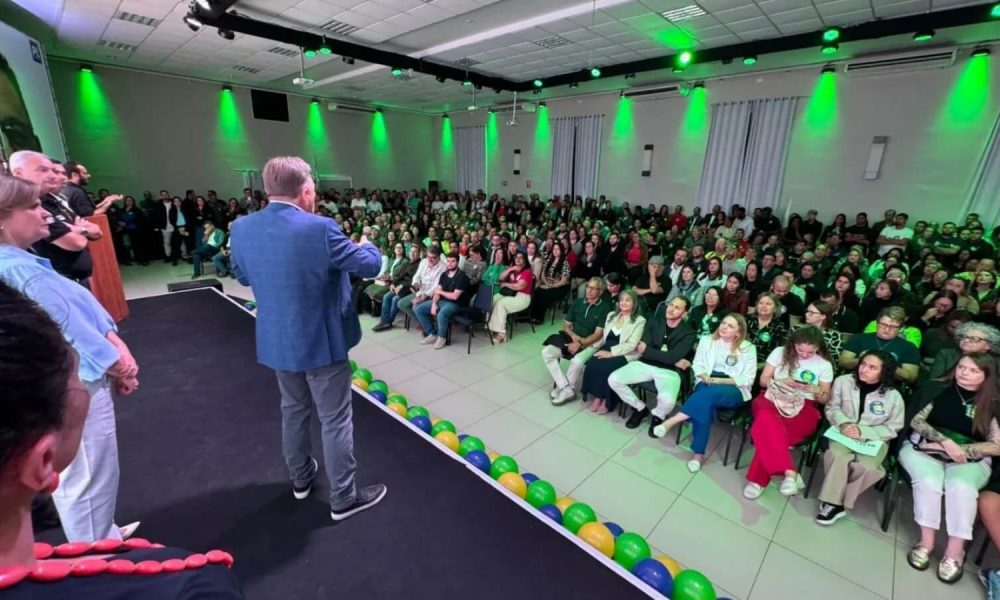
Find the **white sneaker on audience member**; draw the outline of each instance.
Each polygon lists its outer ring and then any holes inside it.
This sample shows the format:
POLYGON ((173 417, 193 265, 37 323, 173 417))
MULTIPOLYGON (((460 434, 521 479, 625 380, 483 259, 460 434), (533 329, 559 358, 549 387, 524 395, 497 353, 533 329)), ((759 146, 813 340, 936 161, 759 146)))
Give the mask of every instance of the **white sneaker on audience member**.
POLYGON ((702 466, 701 462, 695 459, 687 461, 687 470, 691 473, 696 473, 700 471, 702 466))
POLYGON ((561 388, 557 387, 554 386, 550 392, 550 394, 549 392, 550 398, 554 399, 558 397, 561 391, 561 388))
POLYGON ((422 339, 420 343, 423 345, 427 345, 432 344, 436 342, 438 338, 434 335, 427 335, 422 339))
POLYGON ((785 496, 793 496, 797 494, 805 488, 805 484, 801 476, 797 474, 795 477, 785 477, 782 482, 779 489, 780 493, 785 496))
POLYGON ((552 404, 557 405, 561 405, 566 403, 572 400, 576 397, 576 392, 570 385, 561 389, 556 397, 552 400, 552 404))
POLYGON ((439 336, 436 341, 434 345, 434 349, 437 350, 443 349, 446 345, 446 339, 443 337, 439 336))
POLYGON ((748 482, 745 487, 743 491, 743 496, 747 499, 754 500, 758 499, 761 495, 763 491, 763 487, 757 484, 752 482, 748 482))

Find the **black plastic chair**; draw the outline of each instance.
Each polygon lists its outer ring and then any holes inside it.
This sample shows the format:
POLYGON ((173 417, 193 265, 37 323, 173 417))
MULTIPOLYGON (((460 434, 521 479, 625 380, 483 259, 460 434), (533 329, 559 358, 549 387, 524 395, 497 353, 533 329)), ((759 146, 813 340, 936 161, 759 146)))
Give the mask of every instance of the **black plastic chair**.
MULTIPOLYGON (((488 316, 492 309, 493 289, 489 286, 484 284, 478 286, 471 306, 459 308, 452 316, 446 342, 450 343, 451 333, 455 326, 464 327, 468 335, 467 346, 467 354, 471 354, 471 341, 474 336, 474 330, 477 325, 485 326, 488 316)), ((491 346, 493 344, 492 336, 487 336, 490 340, 491 346)))
MULTIPOLYGON (((535 326, 531 318, 530 303, 529 306, 519 312, 508 313, 505 325, 506 335, 506 340, 512 340, 513 338, 515 324, 521 322, 526 322, 530 325, 532 333, 535 333, 535 326)), ((535 296, 534 291, 531 296, 531 300, 533 303, 535 296)))

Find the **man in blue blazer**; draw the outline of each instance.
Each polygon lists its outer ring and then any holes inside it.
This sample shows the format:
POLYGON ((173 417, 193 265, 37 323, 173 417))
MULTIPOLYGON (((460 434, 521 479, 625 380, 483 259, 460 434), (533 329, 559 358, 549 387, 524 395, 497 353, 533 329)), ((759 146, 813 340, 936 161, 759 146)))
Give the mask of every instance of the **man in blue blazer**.
POLYGON ((322 426, 323 457, 330 484, 331 518, 339 521, 377 504, 388 491, 383 483, 356 489, 353 438, 351 376, 347 351, 361 340, 360 324, 352 301, 350 273, 366 279, 377 276, 381 263, 380 251, 363 236, 359 244, 351 242, 334 220, 314 215, 316 195, 309 165, 299 157, 275 157, 266 163, 261 177, 270 202, 267 208, 234 221, 231 232, 231 261, 233 273, 241 283, 252 287, 257 304, 256 338, 258 362, 276 371, 281 395, 283 452, 292 480, 295 499, 308 498, 320 467, 310 451, 310 420, 314 403, 322 426))

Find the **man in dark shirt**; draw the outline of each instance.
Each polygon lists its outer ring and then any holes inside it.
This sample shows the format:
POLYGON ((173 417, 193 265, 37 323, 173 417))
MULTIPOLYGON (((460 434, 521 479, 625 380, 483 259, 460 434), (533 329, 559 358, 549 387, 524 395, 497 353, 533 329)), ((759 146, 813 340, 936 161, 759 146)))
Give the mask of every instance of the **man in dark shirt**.
POLYGON ((684 319, 691 304, 687 298, 680 296, 675 298, 668 304, 658 308, 655 314, 647 321, 642 340, 637 347, 640 358, 615 371, 609 376, 608 383, 624 402, 633 407, 634 411, 625 426, 630 429, 638 428, 647 415, 652 414, 648 435, 654 438, 653 429, 662 422, 673 408, 681 390, 681 375, 686 376, 698 337, 697 331, 684 319), (631 389, 631 385, 653 381, 657 391, 657 406, 651 412, 631 389))
POLYGON ((806 220, 800 225, 800 231, 803 235, 808 234, 812 234, 814 241, 819 241, 823 230, 823 223, 817 220, 818 212, 814 209, 808 211, 806 220))
POLYGON ((54 269, 61 274, 86 286, 94 268, 87 245, 89 240, 100 239, 101 235, 96 226, 79 218, 68 204, 60 196, 52 195, 57 191, 59 180, 52 170, 51 161, 43 154, 31 151, 20 151, 11 155, 10 164, 12 175, 31 181, 40 187, 42 192, 41 205, 53 216, 49 228, 50 233, 47 238, 34 244, 33 249, 38 255, 51 261, 54 269))
POLYGON ((845 245, 859 245, 867 252, 871 244, 873 237, 872 231, 868 224, 866 212, 859 212, 856 216, 856 224, 845 228, 845 234, 844 239, 845 245))
POLYGON ((437 286, 431 298, 431 302, 422 302, 413 306, 413 312, 426 335, 422 340, 421 344, 434 344, 435 349, 445 348, 450 318, 460 307, 468 305, 468 292, 471 286, 468 277, 458 268, 459 258, 457 251, 447 254, 446 260, 445 271, 440 275, 437 286))
POLYGON ((831 288, 827 288, 819 292, 819 299, 834 306, 835 310, 832 316, 833 328, 842 333, 849 334, 855 334, 860 332, 858 316, 851 308, 843 305, 840 301, 840 297, 836 290, 831 288))
POLYGON ((800 318, 804 317, 805 309, 804 302, 796 294, 791 292, 791 282, 787 276, 780 274, 775 276, 771 283, 770 291, 780 298, 781 304, 781 313, 780 320, 783 325, 790 328, 790 317, 795 316, 800 318))
POLYGON ((580 384, 586 362, 591 358, 595 351, 591 346, 603 337, 603 329, 607 316, 612 310, 612 302, 603 294, 603 286, 600 278, 594 277, 587 282, 584 297, 577 299, 571 306, 565 317, 562 330, 546 339, 541 352, 542 358, 554 382, 554 388, 550 394, 553 404, 560 405, 572 400, 577 396, 576 388, 580 384), (571 361, 567 373, 563 374, 559 364, 562 357, 571 361))
POLYGON ((945 266, 950 267, 954 266, 955 259, 960 251, 965 248, 965 244, 956 234, 957 228, 955 223, 950 221, 943 224, 939 233, 932 238, 931 242, 931 246, 935 254, 945 266))
POLYGON ((664 273, 664 262, 662 256, 656 255, 649 258, 646 272, 639 276, 633 288, 634 292, 639 296, 643 306, 642 308, 645 314, 652 313, 660 302, 664 301, 672 288, 671 278, 664 273))
POLYGON ((980 259, 989 258, 994 258, 996 254, 996 249, 983 239, 985 229, 981 226, 974 226, 969 230, 970 234, 970 238, 966 243, 966 247, 969 251, 972 258, 980 259))
POLYGON ((105 214, 113 203, 122 197, 118 195, 109 195, 95 205, 84 188, 89 181, 90 175, 84 165, 73 161, 69 161, 64 164, 66 176, 68 181, 60 193, 66 198, 69 205, 78 216, 86 217, 98 214, 105 214))

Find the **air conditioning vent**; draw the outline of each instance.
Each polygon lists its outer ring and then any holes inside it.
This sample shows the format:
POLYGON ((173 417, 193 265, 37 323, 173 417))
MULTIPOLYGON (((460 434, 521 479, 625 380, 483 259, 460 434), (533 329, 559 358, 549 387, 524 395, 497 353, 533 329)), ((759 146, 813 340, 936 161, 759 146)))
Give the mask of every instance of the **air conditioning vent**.
POLYGON ((106 40, 101 39, 98 43, 98 46, 103 46, 109 49, 114 50, 121 52, 133 52, 136 48, 136 46, 119 42, 106 40))
POLYGON ((290 57, 298 56, 299 52, 297 50, 280 46, 276 46, 268 49, 268 52, 276 54, 283 56, 290 57))
POLYGON ((879 75, 918 70, 944 68, 952 66, 956 59, 957 49, 913 53, 882 55, 861 58, 847 62, 843 69, 845 74, 851 76, 862 76, 879 75))
POLYGON ((531 42, 546 49, 551 49, 568 45, 572 43, 572 41, 557 35, 533 41, 531 42))
POLYGON ((682 90, 682 86, 677 84, 664 85, 641 88, 636 88, 624 92, 625 97, 634 99, 638 101, 643 100, 652 100, 667 97, 678 97, 685 95, 682 90))
POLYGON ((233 70, 251 74, 255 74, 260 72, 260 69, 258 68, 242 65, 233 65, 233 70))
POLYGON ((481 63, 481 62, 471 58, 466 57, 461 59, 454 62, 454 65, 461 68, 468 68, 481 63))
POLYGON ((151 27, 156 27, 158 23, 158 20, 151 17, 141 15, 124 11, 120 11, 116 16, 117 19, 151 27))
POLYGON ((351 25, 347 23, 339 21, 335 19, 330 19, 320 25, 320 29, 333 34, 341 36, 347 36, 357 31, 359 27, 351 25))

